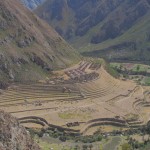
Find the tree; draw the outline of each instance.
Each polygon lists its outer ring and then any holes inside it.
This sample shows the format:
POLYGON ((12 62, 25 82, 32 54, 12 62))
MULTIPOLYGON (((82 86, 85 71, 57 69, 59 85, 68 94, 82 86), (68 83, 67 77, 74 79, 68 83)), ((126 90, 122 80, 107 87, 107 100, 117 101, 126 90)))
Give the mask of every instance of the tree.
POLYGON ((122 145, 122 150, 133 150, 131 146, 132 145, 130 145, 127 143, 126 143, 122 145))
POLYGON ((139 71, 140 69, 140 65, 137 65, 137 66, 136 70, 139 71))
POLYGON ((123 65, 121 64, 120 63, 119 69, 122 70, 123 69, 123 65))
POLYGON ((150 122, 148 122, 147 125, 146 131, 149 136, 148 139, 150 138, 150 122))
POLYGON ((74 150, 79 150, 81 148, 77 145, 75 145, 74 150))
POLYGON ((86 145, 84 145, 82 146, 83 150, 87 150, 88 146, 86 145))
POLYGON ((90 150, 92 150, 93 146, 91 143, 89 146, 90 150))

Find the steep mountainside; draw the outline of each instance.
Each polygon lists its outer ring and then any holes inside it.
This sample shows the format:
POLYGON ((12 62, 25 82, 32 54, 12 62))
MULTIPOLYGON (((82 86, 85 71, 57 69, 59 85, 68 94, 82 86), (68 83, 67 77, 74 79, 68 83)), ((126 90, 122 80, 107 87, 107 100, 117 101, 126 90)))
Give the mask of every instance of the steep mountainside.
POLYGON ((46 76, 47 71, 51 71, 51 70, 60 68, 64 68, 71 64, 76 62, 79 60, 79 56, 75 50, 69 45, 45 22, 40 20, 36 15, 31 12, 20 3, 19 0, 0 0, 0 81, 6 79, 10 79, 14 81, 29 81, 38 80, 46 76))
POLYGON ((0 110, 0 150, 40 150, 39 146, 35 143, 34 142, 31 138, 29 134, 25 129, 25 128, 20 125, 19 124, 17 120, 9 114, 4 112, 0 110))
POLYGON ((46 0, 20 0, 24 3, 22 4, 26 4, 24 5, 26 6, 30 9, 34 9, 44 2, 46 0))
POLYGON ((94 51, 94 55, 104 55, 108 54, 108 50, 112 49, 112 53, 106 58, 113 59, 133 59, 133 56, 135 56, 137 60, 145 58, 144 54, 141 55, 143 49, 149 52, 149 48, 150 34, 149 30, 150 28, 150 0, 89 0, 47 0, 46 2, 35 10, 35 11, 40 17, 44 19, 50 24, 66 39, 71 43, 82 51, 93 51, 88 55, 92 55, 94 51), (105 50, 106 51, 100 52, 94 50, 105 50), (113 54, 116 49, 119 50, 113 54))

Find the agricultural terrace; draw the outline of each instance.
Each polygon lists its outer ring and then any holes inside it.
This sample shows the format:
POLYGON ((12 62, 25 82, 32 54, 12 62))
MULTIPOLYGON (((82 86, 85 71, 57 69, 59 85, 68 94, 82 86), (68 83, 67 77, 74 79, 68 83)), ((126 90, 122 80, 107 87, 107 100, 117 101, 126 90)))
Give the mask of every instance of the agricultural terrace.
POLYGON ((87 60, 89 61, 83 61, 76 65, 70 68, 60 71, 53 73, 57 75, 57 79, 48 80, 44 82, 25 84, 13 84, 6 90, 2 90, 0 96, 0 108, 18 118, 21 124, 27 127, 40 128, 46 128, 50 127, 60 129, 70 133, 87 135, 92 134, 101 127, 105 129, 113 130, 115 128, 135 128, 147 123, 149 120, 150 108, 150 89, 148 86, 144 86, 138 85, 134 82, 130 80, 123 80, 117 79, 108 74, 104 66, 98 61, 87 60))

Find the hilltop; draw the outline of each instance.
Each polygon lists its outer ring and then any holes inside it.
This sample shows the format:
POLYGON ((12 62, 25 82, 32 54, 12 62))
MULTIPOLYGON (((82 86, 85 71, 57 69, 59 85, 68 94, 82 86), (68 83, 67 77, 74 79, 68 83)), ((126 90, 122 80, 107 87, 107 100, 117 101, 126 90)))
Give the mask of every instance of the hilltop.
POLYGON ((46 23, 40 19, 34 14, 26 8, 17 0, 0 0, 0 81, 4 80, 21 81, 23 82, 28 81, 36 81, 44 77, 46 77, 49 72, 50 71, 62 68, 66 68, 79 60, 79 54, 68 44, 46 23))
POLYGON ((91 52, 89 53, 84 53, 85 55, 96 56, 102 56, 110 60, 132 60, 149 61, 149 47, 150 35, 149 31, 150 27, 150 1, 148 0, 114 0, 75 0, 77 1, 71 0, 48 0, 35 10, 38 16, 39 16, 45 20, 54 27, 55 27, 56 31, 72 44, 74 46, 78 48, 80 52, 91 52))

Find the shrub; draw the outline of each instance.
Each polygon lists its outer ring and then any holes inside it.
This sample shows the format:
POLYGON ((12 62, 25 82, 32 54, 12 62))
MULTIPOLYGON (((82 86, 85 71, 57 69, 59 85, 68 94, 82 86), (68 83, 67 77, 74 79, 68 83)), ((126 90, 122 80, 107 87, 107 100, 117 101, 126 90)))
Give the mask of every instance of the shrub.
POLYGON ((122 145, 122 150, 133 150, 131 146, 127 143, 126 143, 122 145))
POLYGON ((65 136, 60 136, 59 139, 60 141, 65 142, 67 140, 65 136))

